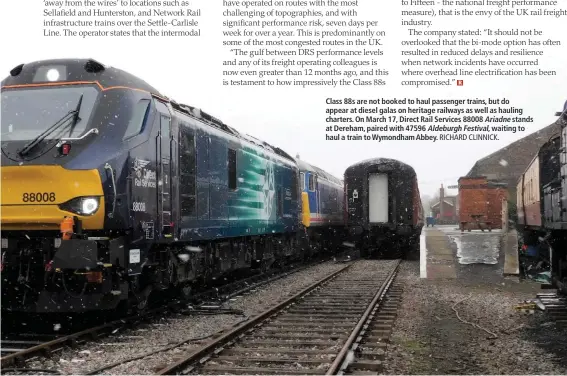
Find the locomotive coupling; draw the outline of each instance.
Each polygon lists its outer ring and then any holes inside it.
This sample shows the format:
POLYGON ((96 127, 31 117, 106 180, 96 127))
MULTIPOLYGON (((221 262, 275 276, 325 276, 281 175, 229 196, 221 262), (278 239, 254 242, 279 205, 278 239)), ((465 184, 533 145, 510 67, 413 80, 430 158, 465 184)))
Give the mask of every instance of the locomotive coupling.
POLYGON ((71 217, 65 217, 61 223, 60 227, 61 235, 61 239, 64 240, 68 240, 72 238, 74 231, 74 219, 71 217))
POLYGON ((98 246, 97 241, 78 239, 69 239, 61 242, 61 244, 58 249, 54 254, 53 263, 53 268, 62 270, 69 269, 77 270, 81 269, 94 270, 99 268, 98 255, 98 246))

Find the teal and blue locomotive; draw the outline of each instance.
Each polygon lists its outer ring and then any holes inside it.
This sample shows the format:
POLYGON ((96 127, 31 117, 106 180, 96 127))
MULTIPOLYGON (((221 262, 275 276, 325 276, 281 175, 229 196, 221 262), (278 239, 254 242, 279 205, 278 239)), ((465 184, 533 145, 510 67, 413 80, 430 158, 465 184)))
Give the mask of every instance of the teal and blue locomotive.
MULTIPOLYGON (((42 60, 16 66, 2 82, 2 186, 1 190, 2 260, 2 310, 22 312, 83 312, 93 310, 112 310, 122 307, 144 309, 151 294, 174 290, 184 297, 190 296, 194 285, 242 268, 270 268, 273 264, 302 259, 322 247, 308 241, 304 211, 311 208, 304 198, 298 162, 281 149, 244 134, 197 108, 175 102, 142 80, 126 72, 89 59, 42 60)), ((343 187, 335 180, 333 187, 341 193, 329 199, 340 200, 343 187)))

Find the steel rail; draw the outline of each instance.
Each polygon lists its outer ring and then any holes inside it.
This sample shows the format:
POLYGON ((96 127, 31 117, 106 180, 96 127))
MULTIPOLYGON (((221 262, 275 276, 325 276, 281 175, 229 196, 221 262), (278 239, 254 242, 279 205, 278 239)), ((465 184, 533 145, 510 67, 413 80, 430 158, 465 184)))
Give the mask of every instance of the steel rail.
POLYGON ((243 323, 237 326, 228 332, 220 336, 206 344, 202 347, 192 352, 184 358, 165 368, 157 372, 158 375, 167 375, 178 374, 190 365, 199 360, 208 356, 224 344, 248 330, 254 326, 262 322, 269 317, 279 312, 283 309, 314 290, 321 285, 335 277, 349 268, 352 264, 347 265, 305 288, 300 292, 280 303, 261 313, 250 320, 243 323))
POLYGON ((345 370, 348 365, 349 361, 347 356, 351 350, 352 345, 359 335, 374 308, 390 286, 395 277, 399 267, 401 260, 397 260, 397 263, 392 270, 382 285, 376 293, 373 299, 360 319, 337 356, 327 371, 325 375, 334 375, 341 370, 345 370))
MULTIPOLYGON (((45 356, 68 345, 74 346, 83 338, 89 337, 95 339, 119 327, 125 326, 137 321, 146 320, 171 309, 175 309, 180 304, 173 303, 169 303, 162 306, 154 308, 143 313, 142 315, 136 314, 122 318, 74 333, 69 334, 7 355, 0 358, 0 367, 5 368, 22 363, 27 359, 38 356, 45 356)), ((220 286, 223 290, 229 290, 231 285, 235 285, 239 289, 221 294, 225 298, 230 298, 262 286, 308 268, 329 260, 325 259, 297 267, 287 268, 282 272, 260 274, 232 282, 226 285, 220 286), (242 288, 242 284, 254 280, 250 285, 242 288)), ((192 299, 201 299, 214 296, 212 291, 216 289, 210 289, 205 291, 196 293, 192 299)))

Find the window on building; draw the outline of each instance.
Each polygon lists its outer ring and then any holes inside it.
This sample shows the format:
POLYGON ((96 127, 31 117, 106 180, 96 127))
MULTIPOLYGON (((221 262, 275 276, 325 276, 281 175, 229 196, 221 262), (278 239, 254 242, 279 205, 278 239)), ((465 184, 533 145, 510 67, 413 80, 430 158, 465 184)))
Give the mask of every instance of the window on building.
POLYGON ((149 112, 150 99, 141 99, 134 107, 133 112, 125 132, 123 139, 127 139, 141 133, 144 128, 149 112))
POLYGON ((179 160, 180 182, 181 215, 192 217, 196 215, 196 164, 195 139, 193 131, 182 124, 180 124, 179 131, 179 160))
POLYGON ((228 149, 228 185, 229 189, 234 190, 237 188, 237 161, 236 150, 232 149, 228 149))

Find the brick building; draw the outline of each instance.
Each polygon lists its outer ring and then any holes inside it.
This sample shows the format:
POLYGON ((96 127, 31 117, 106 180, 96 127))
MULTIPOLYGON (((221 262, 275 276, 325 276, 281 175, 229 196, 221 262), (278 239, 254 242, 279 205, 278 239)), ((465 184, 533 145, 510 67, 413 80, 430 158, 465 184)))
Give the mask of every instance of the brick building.
POLYGON ((431 205, 430 209, 433 214, 433 217, 437 219, 437 223, 442 224, 454 224, 458 222, 458 196, 446 196, 444 188, 442 184, 439 191, 439 200, 431 205))

